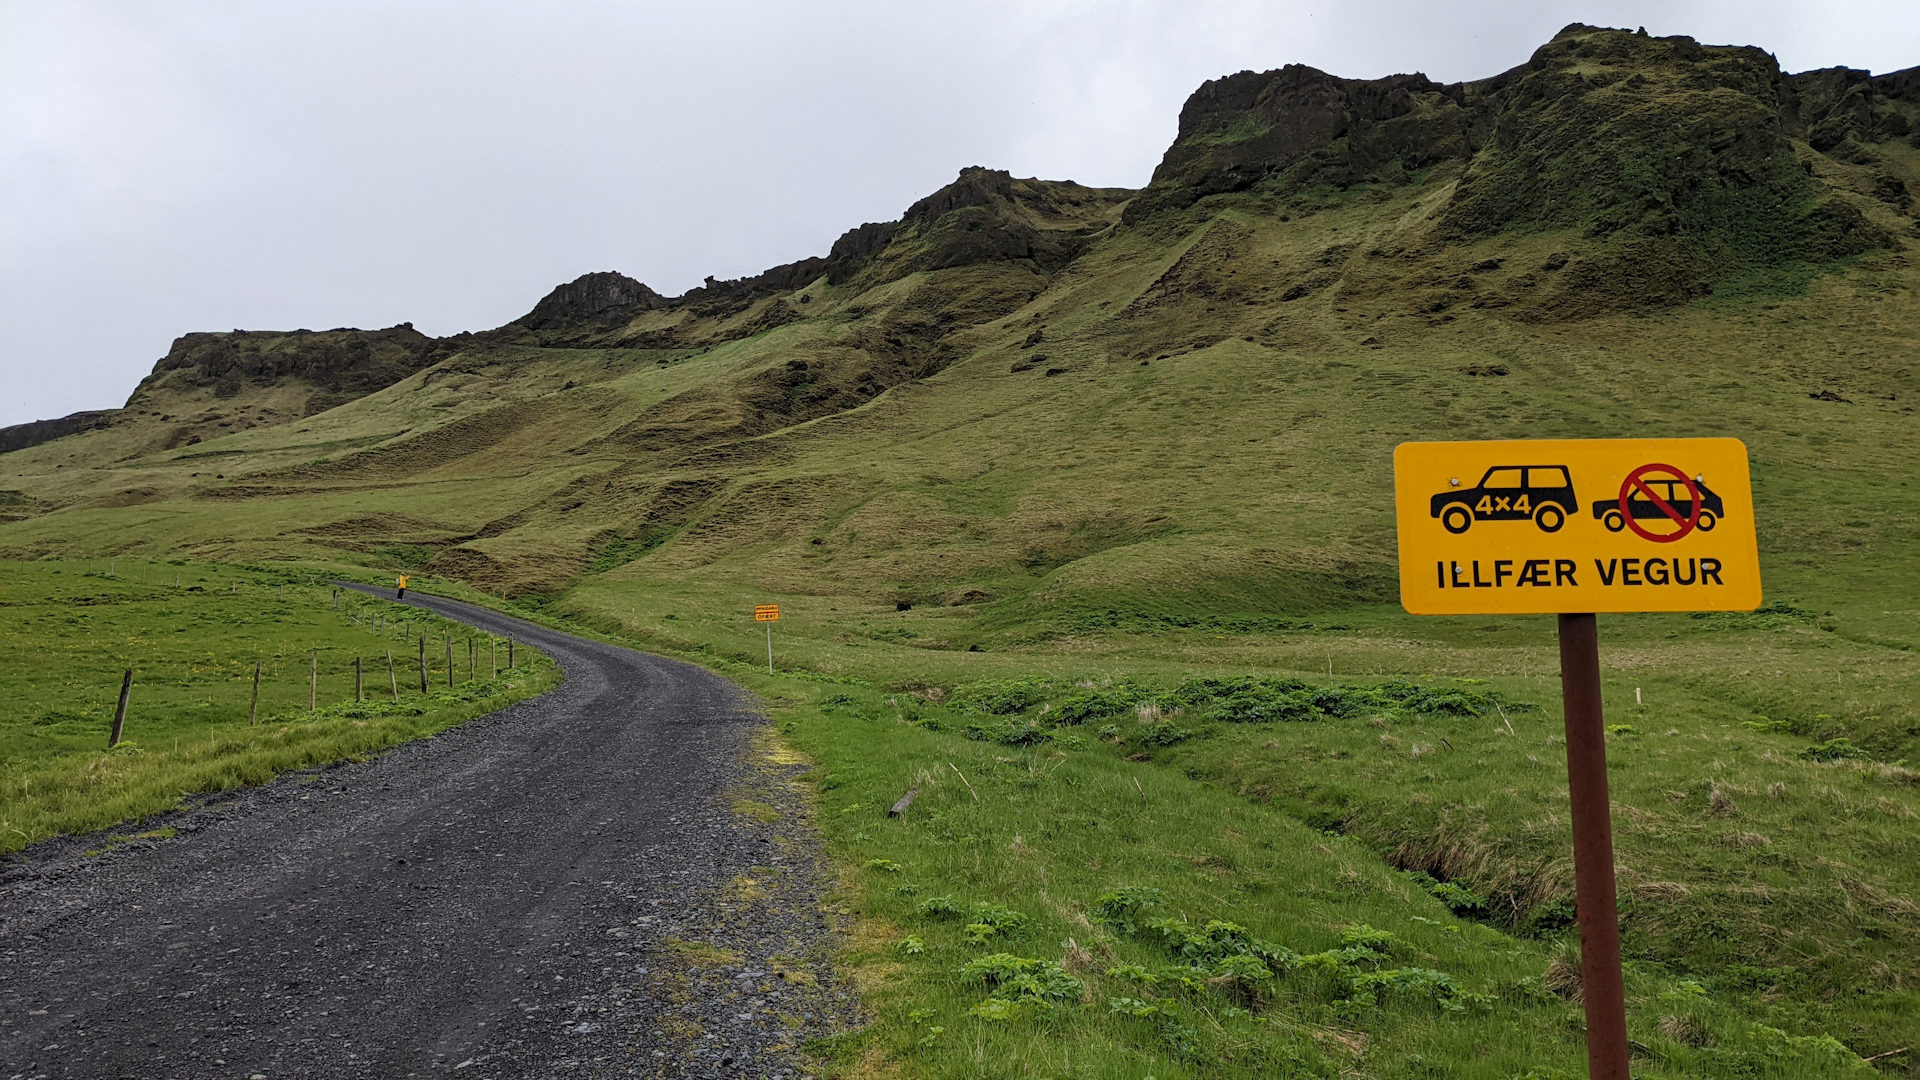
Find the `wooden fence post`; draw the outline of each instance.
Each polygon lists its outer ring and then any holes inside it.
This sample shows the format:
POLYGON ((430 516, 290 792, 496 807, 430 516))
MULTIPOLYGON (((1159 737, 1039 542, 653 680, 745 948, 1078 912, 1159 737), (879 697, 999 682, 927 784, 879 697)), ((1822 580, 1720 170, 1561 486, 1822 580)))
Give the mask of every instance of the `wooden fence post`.
POLYGON ((419 639, 419 656, 420 690, 424 694, 429 692, 428 675, 426 656, 426 637, 423 632, 419 639))
POLYGON ((355 661, 355 702, 360 703, 363 699, 363 681, 362 658, 356 656, 355 661))
POLYGON ((249 724, 257 723, 257 708, 261 668, 260 662, 256 661, 253 677, 252 696, 250 705, 249 724))
POLYGON ((508 643, 508 669, 512 671, 515 667, 515 642, 513 636, 509 634, 508 643))
POLYGON ((315 711, 317 707, 317 650, 311 652, 310 700, 310 712, 315 711))
POLYGON ((393 658, 392 650, 390 648, 387 652, 387 659, 393 696, 396 703, 399 699, 399 693, 397 687, 397 675, 393 658))
POLYGON ((473 639, 469 636, 467 640, 467 648, 469 663, 469 683, 474 682, 475 652, 475 645, 473 639))
POLYGON ((450 633, 444 640, 445 658, 448 671, 448 685, 451 689, 455 684, 455 674, 453 652, 451 645, 450 633))
POLYGON ((133 675, 133 669, 126 669, 113 721, 108 747, 110 749, 117 745, 121 740, 133 675))

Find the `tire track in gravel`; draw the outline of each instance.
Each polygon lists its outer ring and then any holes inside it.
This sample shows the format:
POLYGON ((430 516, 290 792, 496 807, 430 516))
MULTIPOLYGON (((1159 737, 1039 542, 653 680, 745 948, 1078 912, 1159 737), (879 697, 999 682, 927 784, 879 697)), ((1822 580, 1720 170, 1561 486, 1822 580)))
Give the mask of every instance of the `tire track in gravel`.
POLYGON ((766 723, 742 688, 701 668, 547 629, 455 601, 419 595, 407 603, 540 648, 562 667, 560 688, 364 762, 291 775, 165 817, 181 836, 85 858, 86 838, 53 840, 0 862, 0 1077, 240 1077, 800 1077, 797 1043, 858 1022, 852 992, 836 982, 825 957, 833 929, 818 900, 828 884, 791 773, 752 745, 766 723), (732 807, 743 796, 778 810, 742 817, 732 807))

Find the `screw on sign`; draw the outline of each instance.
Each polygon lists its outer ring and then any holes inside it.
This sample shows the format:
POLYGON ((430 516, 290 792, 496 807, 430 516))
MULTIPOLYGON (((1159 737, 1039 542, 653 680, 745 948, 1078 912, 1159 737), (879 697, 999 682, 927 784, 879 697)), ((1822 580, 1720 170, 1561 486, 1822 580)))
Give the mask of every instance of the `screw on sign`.
POLYGON ((1414 615, 1557 614, 1558 622, 1578 922, 1580 931, 1589 1064, 1591 1080, 1629 1080, 1629 1059, 1613 856, 1596 612, 1752 611, 1762 600, 1746 448, 1735 438, 1708 439, 1555 440, 1402 444, 1393 455, 1402 605, 1414 615), (1606 494, 1588 505, 1594 525, 1579 519, 1575 490, 1606 494), (1685 461, 1704 468, 1692 478, 1668 461, 1685 461), (1713 474, 1722 491, 1709 489, 1704 476, 1713 474))

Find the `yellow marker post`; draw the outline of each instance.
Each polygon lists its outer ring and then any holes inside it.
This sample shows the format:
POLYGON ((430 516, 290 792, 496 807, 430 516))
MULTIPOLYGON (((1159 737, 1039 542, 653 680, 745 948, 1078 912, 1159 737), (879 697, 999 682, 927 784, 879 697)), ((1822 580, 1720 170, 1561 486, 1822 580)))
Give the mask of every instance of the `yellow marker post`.
POLYGON ((1740 440, 1698 439, 1548 440, 1401 444, 1393 457, 1402 605, 1415 615, 1556 613, 1558 618, 1589 1064, 1591 1080, 1630 1080, 1595 612, 1754 610, 1762 596, 1748 457, 1740 440))
POLYGON ((755 620, 767 624, 767 643, 769 674, 774 674, 773 657, 771 638, 772 623, 780 619, 780 610, 777 604, 771 605, 756 605, 753 612, 755 620))

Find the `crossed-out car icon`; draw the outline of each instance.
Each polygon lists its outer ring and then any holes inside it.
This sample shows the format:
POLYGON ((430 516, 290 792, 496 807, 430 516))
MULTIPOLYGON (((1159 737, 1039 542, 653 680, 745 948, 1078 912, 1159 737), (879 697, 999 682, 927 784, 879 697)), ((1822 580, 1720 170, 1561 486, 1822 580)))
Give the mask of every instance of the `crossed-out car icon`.
MULTIPOLYGON (((1634 520, 1651 519, 1664 521, 1667 516, 1644 492, 1656 494, 1685 520, 1694 514, 1692 495, 1683 479, 1656 477, 1640 481, 1628 498, 1628 510, 1634 520)), ((1696 478, 1693 487, 1699 492, 1701 504, 1695 526, 1702 532, 1712 531, 1719 518, 1724 517, 1724 506, 1721 496, 1709 489, 1702 478, 1696 478)), ((1618 499, 1603 499, 1592 504, 1592 514, 1609 532, 1620 532, 1627 524, 1620 511, 1618 499)))
POLYGON ((1542 532, 1555 533, 1563 526, 1568 515, 1578 514, 1578 504, 1567 467, 1558 465, 1527 465, 1490 467, 1477 485, 1470 488, 1453 488, 1431 497, 1431 516, 1436 517, 1450 534, 1465 533, 1475 521, 1532 520, 1542 532))

